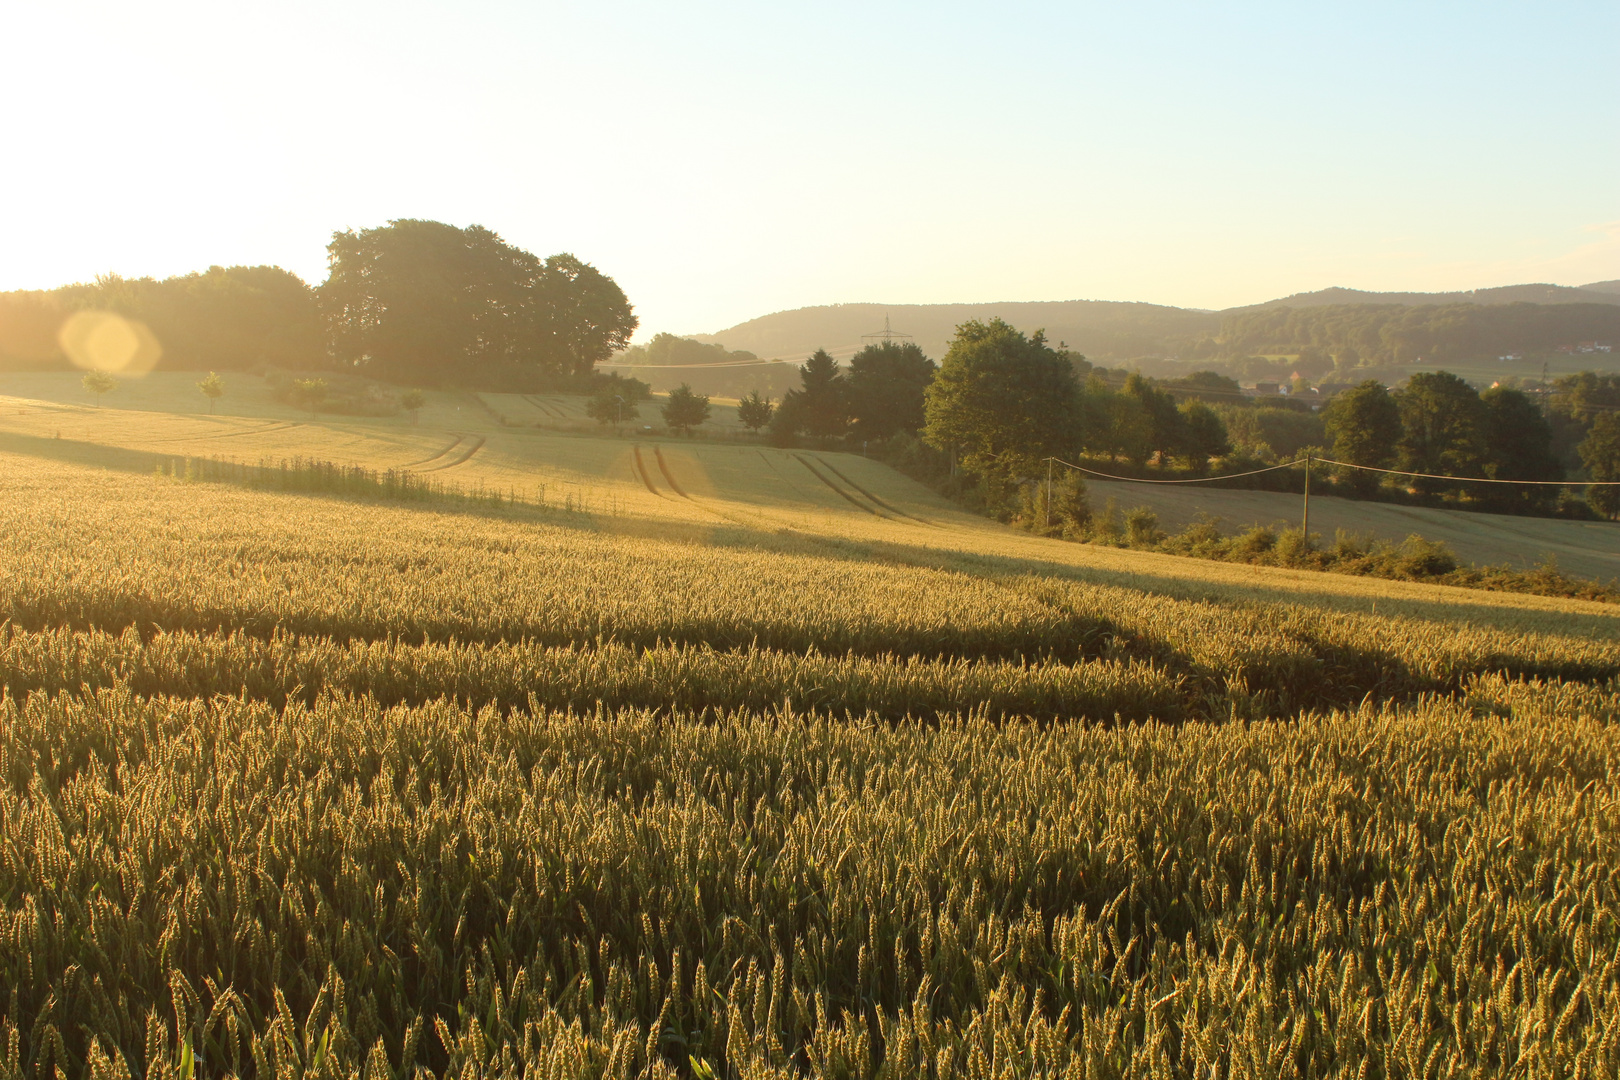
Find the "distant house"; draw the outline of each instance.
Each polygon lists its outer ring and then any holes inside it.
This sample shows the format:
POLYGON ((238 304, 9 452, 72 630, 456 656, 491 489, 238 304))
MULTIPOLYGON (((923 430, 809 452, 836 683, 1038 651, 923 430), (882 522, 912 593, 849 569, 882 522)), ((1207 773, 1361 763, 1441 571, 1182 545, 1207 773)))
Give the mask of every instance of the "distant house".
POLYGON ((1510 353, 1498 357, 1499 361, 1504 362, 1518 361, 1523 359, 1523 355, 1520 353, 1510 353))
POLYGON ((1255 385, 1255 392, 1259 395, 1277 395, 1279 392, 1279 384, 1275 382, 1257 382, 1255 385))

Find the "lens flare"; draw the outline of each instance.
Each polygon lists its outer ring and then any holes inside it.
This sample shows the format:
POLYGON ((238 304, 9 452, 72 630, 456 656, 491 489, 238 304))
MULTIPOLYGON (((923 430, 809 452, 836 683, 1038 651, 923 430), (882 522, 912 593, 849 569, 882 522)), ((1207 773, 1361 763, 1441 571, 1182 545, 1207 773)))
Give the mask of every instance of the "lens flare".
POLYGON ((81 311, 73 314, 62 325, 58 338, 63 351, 73 364, 81 368, 128 376, 142 376, 151 371, 162 354, 161 345, 145 324, 107 311, 81 311))

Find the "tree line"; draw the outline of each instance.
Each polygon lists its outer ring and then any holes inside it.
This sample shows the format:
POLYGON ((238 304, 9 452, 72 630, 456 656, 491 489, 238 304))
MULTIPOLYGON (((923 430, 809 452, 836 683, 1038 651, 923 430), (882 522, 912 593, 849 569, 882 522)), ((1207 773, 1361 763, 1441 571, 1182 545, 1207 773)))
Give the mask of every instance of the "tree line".
MULTIPOLYGON (((1593 480, 1620 479, 1620 376, 1584 375, 1563 380, 1542 396, 1504 385, 1480 391, 1446 371, 1417 373, 1394 391, 1371 379, 1332 398, 1319 415, 1303 404, 1280 402, 1274 408, 1243 397, 1234 381, 1209 371, 1167 381, 1092 366, 1085 358, 993 318, 963 323, 938 365, 913 344, 885 342, 861 350, 845 370, 819 350, 799 368, 800 384, 776 403, 754 392, 737 406, 742 423, 784 444, 800 440, 868 449, 952 483, 956 492, 1003 516, 1013 516, 1045 474, 1047 458, 1086 461, 1136 475, 1205 476, 1244 471, 1279 460, 1253 432, 1301 433, 1286 453, 1332 458, 1352 466, 1430 474, 1439 480, 1346 468, 1317 474, 1349 497, 1401 497, 1509 512, 1582 512, 1560 486, 1485 484, 1478 480, 1561 481, 1583 468, 1593 480), (1560 444, 1573 451, 1573 471, 1560 456, 1560 444)), ((1592 488, 1587 503, 1606 517, 1620 510, 1608 489, 1592 488)))
POLYGON ((395 382, 515 389, 587 380, 595 365, 627 346, 638 323, 631 305, 615 281, 570 253, 539 258, 478 225, 463 228, 432 221, 398 219, 376 228, 335 233, 328 247, 329 277, 313 288, 289 272, 273 267, 220 267, 168 279, 106 277, 53 290, 0 294, 0 365, 13 370, 67 367, 58 334, 68 316, 83 309, 109 311, 145 325, 163 348, 159 369, 236 371, 272 368, 350 372, 395 382))

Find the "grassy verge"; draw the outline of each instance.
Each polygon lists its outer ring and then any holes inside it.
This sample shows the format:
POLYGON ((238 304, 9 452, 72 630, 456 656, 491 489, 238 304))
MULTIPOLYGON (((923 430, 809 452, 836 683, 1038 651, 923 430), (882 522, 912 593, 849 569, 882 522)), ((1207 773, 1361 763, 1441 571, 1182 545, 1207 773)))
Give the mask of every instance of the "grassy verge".
POLYGON ((1055 527, 1040 527, 1038 516, 1025 516, 1019 522, 1032 530, 1067 539, 1228 562, 1318 570, 1351 575, 1620 604, 1620 583, 1576 578, 1562 573, 1553 559, 1524 570, 1508 565, 1462 565, 1447 546, 1413 533, 1397 544, 1340 530, 1331 544, 1322 545, 1317 534, 1306 535, 1300 530, 1255 526, 1238 535, 1223 535, 1218 520, 1204 516, 1179 534, 1168 535, 1160 529, 1156 513, 1143 506, 1121 513, 1111 500, 1097 516, 1055 527))

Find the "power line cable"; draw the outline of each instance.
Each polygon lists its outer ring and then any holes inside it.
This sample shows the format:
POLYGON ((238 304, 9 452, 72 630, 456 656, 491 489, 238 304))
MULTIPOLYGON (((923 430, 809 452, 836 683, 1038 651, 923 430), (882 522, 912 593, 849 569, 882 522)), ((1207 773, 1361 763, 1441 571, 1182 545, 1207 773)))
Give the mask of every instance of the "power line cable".
POLYGON ((1206 483, 1261 474, 1288 468, 1305 463, 1305 458, 1269 467, 1232 474, 1222 474, 1217 476, 1183 479, 1153 479, 1112 475, 1086 468, 1056 457, 1047 459, 1084 473, 1104 479, 1127 482, 1158 484, 1189 484, 1206 483))
POLYGON ((1620 481, 1590 481, 1568 480, 1555 481, 1537 480, 1518 480, 1460 477, 1388 469, 1342 462, 1322 457, 1312 457, 1312 461, 1371 472, 1462 483, 1483 483, 1571 487, 1598 486, 1620 486, 1620 481))
MULTIPOLYGON (((1319 463, 1386 474, 1440 480, 1459 483, 1483 483, 1569 487, 1620 486, 1620 481, 1586 481, 1574 480, 1548 481, 1458 477, 1379 468, 1342 462, 1324 457, 1311 456, 1308 460, 1312 464, 1319 463)), ((1290 468, 1307 463, 1307 458, 1302 458, 1269 467, 1237 473, 1185 479, 1155 479, 1114 475, 1087 468, 1057 457, 1047 459, 1089 475, 1112 481, 1155 484, 1199 484, 1246 477, 1290 468)))

